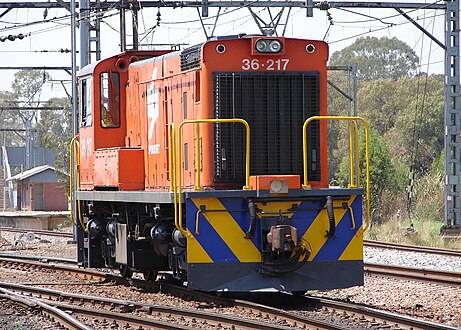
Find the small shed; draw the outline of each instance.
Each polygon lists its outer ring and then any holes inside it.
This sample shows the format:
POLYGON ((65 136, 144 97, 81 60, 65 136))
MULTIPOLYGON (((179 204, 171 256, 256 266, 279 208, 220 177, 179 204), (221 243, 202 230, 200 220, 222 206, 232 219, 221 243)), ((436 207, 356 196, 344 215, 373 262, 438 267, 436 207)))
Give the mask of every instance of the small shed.
POLYGON ((45 165, 41 166, 38 166, 11 177, 7 181, 16 181, 17 199, 17 210, 38 211, 63 211, 68 209, 68 197, 65 190, 61 187, 55 168, 49 165, 45 165))

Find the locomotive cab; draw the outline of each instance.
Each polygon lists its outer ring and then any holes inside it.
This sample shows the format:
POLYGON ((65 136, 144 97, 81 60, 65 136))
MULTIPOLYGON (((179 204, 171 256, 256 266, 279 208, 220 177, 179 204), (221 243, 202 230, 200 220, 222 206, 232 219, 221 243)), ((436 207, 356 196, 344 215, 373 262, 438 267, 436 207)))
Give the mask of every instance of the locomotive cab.
MULTIPOLYGON (((79 109, 79 191, 138 191, 144 189, 144 152, 140 146, 132 146, 127 135, 127 106, 128 66, 132 63, 147 58, 163 55, 169 51, 139 51, 128 52, 108 58, 82 68, 78 75, 79 109)), ((133 243, 127 242, 127 220, 104 202, 93 201, 84 205, 85 210, 79 215, 81 230, 87 234, 79 235, 79 263, 89 267, 120 267, 126 272, 130 272, 130 264, 136 263, 136 269, 152 268, 152 262, 145 265, 146 254, 154 251, 150 243, 139 239, 133 243)), ((158 267, 159 262, 154 261, 154 265, 158 267)))

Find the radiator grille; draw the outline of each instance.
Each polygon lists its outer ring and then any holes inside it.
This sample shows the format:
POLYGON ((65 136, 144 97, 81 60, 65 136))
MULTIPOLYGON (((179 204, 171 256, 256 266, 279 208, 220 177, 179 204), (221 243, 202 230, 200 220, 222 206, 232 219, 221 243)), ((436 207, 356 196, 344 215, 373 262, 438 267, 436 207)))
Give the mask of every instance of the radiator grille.
POLYGON ((201 44, 200 44, 188 48, 183 50, 180 54, 180 65, 181 71, 189 70, 194 68, 198 68, 200 67, 201 59, 201 44))
MULTIPOLYGON (((213 109, 215 118, 243 118, 249 123, 251 131, 251 144, 250 175, 279 174, 295 174, 302 175, 303 171, 302 134, 302 127, 305 120, 310 116, 319 115, 319 75, 315 72, 305 72, 301 73, 277 73, 273 74, 257 73, 214 73, 213 78, 213 109)), ((215 124, 214 130, 215 138, 214 151, 214 181, 219 182, 243 182, 245 175, 245 130, 241 124, 215 124)), ((320 180, 319 152, 319 122, 314 122, 309 125, 308 132, 309 180, 320 180)))

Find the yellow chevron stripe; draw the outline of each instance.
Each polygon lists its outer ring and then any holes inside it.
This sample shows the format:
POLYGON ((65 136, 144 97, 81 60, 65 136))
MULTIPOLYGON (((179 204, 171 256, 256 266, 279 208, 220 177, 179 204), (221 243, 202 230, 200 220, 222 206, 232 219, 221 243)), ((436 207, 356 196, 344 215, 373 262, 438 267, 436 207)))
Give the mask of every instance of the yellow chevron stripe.
POLYGON ((225 212, 202 212, 202 214, 239 260, 241 262, 261 262, 261 256, 260 252, 252 242, 251 240, 244 238, 245 234, 243 230, 239 226, 231 215, 217 198, 194 198, 192 200, 199 210, 201 205, 205 205, 206 210, 222 210, 225 212))
POLYGON ((197 239, 188 239, 187 244, 187 261, 190 263, 212 263, 213 261, 207 253, 200 244, 197 239))
MULTIPOLYGON (((328 239, 325 237, 326 233, 329 228, 328 215, 326 209, 322 209, 314 220, 312 224, 308 229, 303 236, 303 239, 307 240, 311 245, 312 250, 309 259, 309 261, 313 260, 328 239)), ((336 227, 340 221, 341 221, 347 210, 342 208, 335 208, 334 211, 336 227)), ((342 205, 342 201, 333 201, 334 207, 339 207, 342 205)), ((351 197, 351 199, 347 202, 350 206, 355 199, 355 197, 351 197)))
POLYGON ((354 235, 354 236, 349 244, 339 258, 339 260, 363 260, 363 235, 359 234, 354 235))

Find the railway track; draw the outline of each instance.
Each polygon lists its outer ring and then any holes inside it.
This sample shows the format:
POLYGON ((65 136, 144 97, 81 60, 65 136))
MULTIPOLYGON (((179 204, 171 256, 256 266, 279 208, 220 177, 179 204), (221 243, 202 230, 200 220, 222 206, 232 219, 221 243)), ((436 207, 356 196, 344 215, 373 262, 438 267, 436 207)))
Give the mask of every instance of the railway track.
MULTIPOLYGON (((160 310, 149 305, 136 302, 97 297, 88 297, 49 290, 36 288, 29 288, 31 294, 37 297, 51 296, 50 301, 59 303, 63 310, 72 310, 73 315, 80 315, 89 319, 99 319, 103 322, 104 316, 90 315, 88 309, 92 310, 96 306, 107 306, 112 314, 116 310, 121 310, 125 317, 128 310, 146 314, 142 318, 154 314, 158 318, 175 317, 182 323, 202 322, 203 326, 220 323, 221 325, 226 324, 231 328, 246 329, 284 329, 288 327, 294 327, 324 329, 345 329, 344 325, 333 325, 328 322, 299 315, 266 305, 266 304, 278 300, 268 295, 264 296, 262 301, 265 305, 249 301, 224 298, 198 292, 192 292, 183 287, 161 282, 149 282, 135 279, 127 280, 119 276, 70 266, 55 265, 45 264, 39 261, 27 261, 27 266, 18 266, 24 261, 5 258, 0 258, 0 264, 4 267, 48 267, 54 270, 63 269, 67 272, 76 272, 85 278, 97 279, 101 282, 113 281, 119 284, 129 285, 149 290, 151 292, 163 292, 189 300, 203 301, 216 306, 235 307, 250 318, 270 320, 275 328, 270 328, 266 323, 262 324, 232 324, 233 319, 219 320, 214 320, 213 316, 174 314, 178 311, 170 310, 164 306, 160 310), (72 301, 76 307, 68 306, 68 301, 72 301)), ((333 318, 354 319, 357 324, 366 324, 370 326, 395 324, 404 329, 455 329, 450 327, 381 311, 348 303, 310 297, 296 297, 290 295, 287 299, 291 304, 295 301, 297 306, 313 306, 333 318)), ((111 314, 105 318, 114 324, 132 324, 129 317, 124 319, 111 314)), ((10 290, 17 290, 20 286, 13 284, 0 283, 0 287, 10 290)), ((385 268, 379 265, 375 271, 382 275, 385 268)), ((395 269, 387 271, 384 275, 396 276, 395 269)), ((439 279, 438 283, 444 283, 445 279, 439 279)), ((147 323, 135 325, 146 327, 147 323)), ((459 279, 461 274, 455 273, 459 279)), ((281 306, 288 304, 284 301, 281 306)), ((428 280, 425 275, 424 280, 428 280)), ((161 329, 161 324, 157 325, 161 329)))
POLYGON ((0 226, 0 234, 2 231, 7 232, 11 232, 25 234, 31 232, 38 235, 45 236, 59 237, 68 238, 73 238, 73 234, 68 232, 63 232, 47 230, 32 229, 16 228, 0 226))
POLYGON ((307 299, 317 301, 321 308, 332 311, 332 315, 347 317, 350 315, 358 320, 358 322, 364 326, 387 329, 400 329, 423 330, 431 329, 434 330, 454 330, 458 328, 405 316, 359 305, 345 302, 312 297, 308 297, 307 299))
MULTIPOLYGON (((195 300, 222 306, 234 307, 253 318, 271 320, 277 327, 300 327, 324 329, 344 329, 340 324, 336 328, 327 322, 301 316, 275 308, 252 303, 242 300, 231 300, 196 292, 191 292, 184 288, 161 282, 147 282, 135 279, 128 280, 116 275, 87 269, 77 268, 75 260, 35 256, 11 255, 0 255, 0 263, 2 267, 15 268, 39 267, 52 269, 49 271, 66 271, 72 273, 79 274, 81 278, 102 283, 113 282, 120 285, 127 285, 145 289, 151 292, 161 292, 180 297, 186 300, 195 300), (23 262, 22 258, 29 258, 28 266, 20 266, 23 262), (67 266, 59 265, 66 262, 67 266)), ((383 326, 396 324, 403 329, 455 329, 455 328, 410 318, 405 316, 400 320, 396 320, 393 314, 351 304, 346 307, 347 303, 311 297, 309 301, 300 302, 300 307, 309 304, 315 304, 315 308, 322 311, 332 319, 339 318, 354 319, 357 324, 366 324, 370 326, 383 326)), ((372 275, 399 278, 459 287, 461 283, 461 273, 410 268, 396 266, 365 263, 365 273, 372 275)), ((79 315, 84 319, 99 319, 102 323, 107 322, 119 325, 131 322, 112 315, 110 322, 102 316, 91 316, 85 310, 77 311, 81 306, 76 305, 73 315, 79 315)), ((204 322, 212 325, 213 321, 201 319, 197 316, 190 317, 178 316, 179 322, 204 322)), ((422 249, 417 247, 411 251, 434 253, 438 253, 439 249, 422 249)), ((457 251, 440 249, 448 255, 457 256, 457 251)), ((149 307, 136 307, 136 311, 143 311, 149 315, 149 307)), ((162 317, 163 313, 151 310, 156 315, 162 317)), ((73 310, 68 306, 62 305, 63 310, 73 310)), ((396 249, 399 245, 391 244, 389 248, 396 249)), ((243 329, 243 325, 237 326, 233 324, 234 328, 243 329)), ((273 298, 266 297, 264 305, 273 298)), ((137 324, 136 327, 150 327, 146 325, 137 324)), ((221 324, 230 324, 225 321, 217 321, 221 324)), ((258 328, 255 324, 247 328, 258 328)), ((105 304, 117 306, 114 302, 105 304)), ((379 242, 380 247, 387 244, 379 242)), ((193 326, 197 324, 189 323, 193 326)))
POLYGON ((87 326, 83 323, 78 320, 74 317, 58 308, 50 305, 42 301, 29 297, 25 297, 19 294, 6 289, 0 287, 0 299, 5 299, 10 301, 16 304, 20 304, 30 310, 32 310, 35 312, 39 311, 44 317, 48 318, 51 322, 57 324, 55 325, 63 326, 68 329, 75 330, 90 330, 91 328, 87 326))
POLYGON ((461 250, 456 250, 440 248, 432 247, 418 246, 402 244, 395 243, 391 243, 378 241, 364 240, 364 247, 371 247, 387 249, 391 249, 403 251, 407 251, 423 253, 451 256, 461 257, 461 250))
MULTIPOLYGON (((204 293, 191 291, 183 287, 162 282, 147 282, 143 280, 133 279, 126 279, 120 276, 87 269, 82 269, 77 267, 44 263, 39 261, 21 260, 20 258, 14 259, 0 257, 0 267, 14 268, 27 271, 27 268, 44 268, 50 271, 57 271, 61 270, 65 272, 77 274, 85 279, 92 280, 96 280, 101 283, 106 282, 114 282, 121 285, 128 285, 147 290, 154 293, 160 292, 180 297, 186 300, 191 300, 202 301, 215 306, 234 307, 238 309, 243 313, 255 318, 269 320, 261 324, 243 321, 239 319, 222 319, 218 321, 213 321, 211 316, 207 316, 208 319, 195 315, 188 317, 196 320, 201 319, 209 324, 228 324, 229 328, 246 329, 287 329, 293 326, 298 326, 306 328, 325 329, 347 329, 339 325, 333 327, 330 323, 291 314, 280 310, 265 306, 242 301, 236 301, 211 295, 204 293)), ((127 305, 137 306, 136 310, 150 311, 152 313, 165 313, 157 309, 162 307, 147 306, 139 303, 113 300, 106 298, 99 298, 100 302, 95 304, 96 297, 73 296, 69 294, 69 299, 81 303, 88 303, 115 307, 125 310, 127 305)), ((120 324, 121 320, 111 316, 116 323, 120 324)), ((167 310, 168 315, 174 315, 173 310, 167 310)), ((35 292, 42 291, 42 289, 34 288, 35 292)), ((63 298, 65 293, 59 293, 63 298)), ((76 310, 75 314, 81 313, 76 310)), ((0 284, 9 287, 6 284, 0 284)), ((186 317, 183 315, 178 317, 186 317)))
POLYGON ((461 273, 457 272, 435 270, 419 268, 412 268, 393 265, 368 263, 365 263, 364 268, 365 273, 372 275, 377 275, 400 278, 408 279, 453 286, 461 286, 461 273))
MULTIPOLYGON (((327 322, 310 319, 292 314, 266 306, 260 305, 254 303, 216 297, 211 295, 199 294, 198 299, 212 300, 218 304, 232 305, 240 309, 248 318, 227 315, 204 311, 141 303, 133 301, 108 298, 68 293, 60 291, 9 283, 0 282, 0 289, 10 291, 22 296, 30 296, 35 299, 46 300, 49 304, 57 307, 62 310, 71 311, 73 315, 79 315, 85 318, 104 320, 113 327, 120 327, 127 324, 133 327, 143 327, 165 329, 217 328, 242 329, 292 329, 293 327, 323 329, 339 329, 344 330, 349 328, 339 325, 334 326, 327 322), (266 320, 265 322, 253 320, 253 317, 266 320), (172 324, 174 320, 178 325, 172 324), (169 318, 169 322, 164 321, 169 318)), ((183 290, 183 288, 173 286, 169 288, 174 291, 183 290)), ((194 296, 194 292, 187 292, 188 295, 194 296)), ((165 285, 162 291, 167 291, 165 285)))

